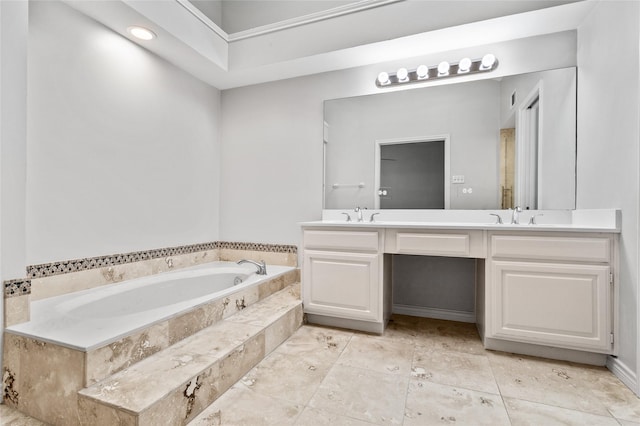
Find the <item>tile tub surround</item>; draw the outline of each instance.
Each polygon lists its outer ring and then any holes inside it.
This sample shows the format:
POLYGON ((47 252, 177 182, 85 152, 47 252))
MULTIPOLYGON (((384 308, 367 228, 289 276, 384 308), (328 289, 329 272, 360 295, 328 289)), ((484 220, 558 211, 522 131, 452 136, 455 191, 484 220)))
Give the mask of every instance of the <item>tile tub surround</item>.
MULTIPOLYGON (((202 333, 209 333, 208 337, 196 346, 206 350, 207 346, 218 347, 221 343, 214 330, 224 322, 230 327, 251 328, 256 339, 252 342, 260 346, 255 358, 251 358, 252 364, 239 374, 244 374, 299 327, 302 321, 302 314, 297 271, 293 270, 272 280, 261 284, 264 288, 260 291, 256 288, 255 300, 258 305, 239 309, 233 304, 233 312, 224 313, 231 304, 212 304, 199 307, 192 311, 93 351, 83 352, 8 333, 4 337, 3 393, 5 397, 5 403, 16 408, 20 411, 52 424, 81 424, 77 395, 79 391, 148 359, 159 352, 168 351, 202 333), (281 307, 291 306, 297 300, 297 308, 281 319, 277 316, 281 311, 281 307), (277 307, 269 309, 261 306, 262 302, 270 300, 277 307)), ((225 386, 230 387, 238 377, 225 386)), ((95 410, 105 410, 98 406, 95 410)))
POLYGON ((225 242, 219 241, 213 242, 97 257, 64 261, 28 266, 26 279, 4 281, 5 327, 29 320, 28 311, 22 308, 32 301, 96 287, 163 272, 173 269, 188 267, 208 262, 221 260, 236 261, 242 259, 263 260, 268 264, 290 266, 297 266, 297 247, 292 245, 284 245, 238 242, 225 242))

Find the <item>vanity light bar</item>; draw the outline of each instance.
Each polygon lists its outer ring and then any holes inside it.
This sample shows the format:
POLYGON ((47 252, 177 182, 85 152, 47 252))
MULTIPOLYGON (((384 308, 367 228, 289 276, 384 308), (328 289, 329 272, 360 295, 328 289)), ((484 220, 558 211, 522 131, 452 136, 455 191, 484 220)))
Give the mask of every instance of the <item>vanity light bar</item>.
POLYGON ((408 70, 405 68, 399 68, 396 73, 381 72, 376 80, 376 86, 381 88, 388 87, 410 83, 416 83, 425 82, 431 80, 492 71, 496 69, 498 65, 498 59, 492 54, 486 54, 482 58, 473 60, 466 58, 461 59, 458 63, 449 63, 444 61, 435 66, 420 65, 415 70, 408 70))

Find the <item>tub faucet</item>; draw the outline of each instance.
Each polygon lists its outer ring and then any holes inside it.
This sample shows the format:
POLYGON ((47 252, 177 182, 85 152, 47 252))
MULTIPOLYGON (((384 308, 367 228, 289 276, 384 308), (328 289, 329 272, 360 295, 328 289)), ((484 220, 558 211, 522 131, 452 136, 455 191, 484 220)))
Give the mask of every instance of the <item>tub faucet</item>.
POLYGON ((522 210, 521 207, 517 206, 512 210, 512 217, 511 224, 519 224, 519 213, 523 211, 522 210))
POLYGON ((252 260, 244 259, 243 259, 239 261, 238 260, 237 264, 249 263, 255 265, 257 268, 257 274, 260 275, 265 275, 267 274, 266 265, 264 261, 258 262, 252 260))
POLYGON ((353 210, 356 212, 357 216, 357 221, 359 222, 363 222, 363 210, 367 209, 365 208, 367 207, 363 208, 357 207, 353 210))

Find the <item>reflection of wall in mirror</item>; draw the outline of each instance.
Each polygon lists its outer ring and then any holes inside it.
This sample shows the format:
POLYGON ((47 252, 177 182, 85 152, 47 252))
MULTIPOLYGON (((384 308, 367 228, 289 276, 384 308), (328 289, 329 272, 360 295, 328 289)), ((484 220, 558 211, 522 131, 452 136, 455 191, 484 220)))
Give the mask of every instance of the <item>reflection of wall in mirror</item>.
POLYGON ((458 191, 461 185, 451 184, 450 209, 494 209, 499 207, 498 184, 498 154, 499 146, 500 92, 499 81, 485 80, 471 83, 431 87, 426 90, 410 90, 367 96, 332 100, 325 103, 325 120, 331 127, 330 139, 326 147, 325 186, 325 208, 349 208, 357 205, 373 208, 375 191, 374 185, 375 141, 383 139, 424 137, 446 134, 450 134, 450 174, 466 176, 464 186, 473 188, 473 193, 458 191), (364 182, 366 188, 348 187, 333 189, 333 183, 351 183, 364 182))
MULTIPOLYGON (((576 113, 576 77, 575 68, 562 69, 505 77, 501 83, 501 128, 510 128, 517 127, 516 119, 518 110, 532 90, 540 83, 541 92, 540 101, 540 127, 538 157, 538 209, 575 209, 576 113), (511 107, 511 96, 516 92, 516 103, 511 107)), ((513 200, 517 200, 516 193, 513 200)))

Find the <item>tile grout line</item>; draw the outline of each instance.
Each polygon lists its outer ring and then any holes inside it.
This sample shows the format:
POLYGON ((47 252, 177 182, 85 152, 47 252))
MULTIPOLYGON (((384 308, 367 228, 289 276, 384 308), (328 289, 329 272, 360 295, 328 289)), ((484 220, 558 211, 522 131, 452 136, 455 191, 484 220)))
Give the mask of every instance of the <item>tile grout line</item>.
POLYGON ((505 401, 505 397, 502 390, 501 386, 496 377, 493 364, 490 357, 487 356, 487 358, 494 382, 496 385, 497 390, 498 388, 499 395, 501 399, 510 424, 513 425, 513 421, 511 417, 511 414, 509 410, 505 401))
MULTIPOLYGON (((293 425, 296 425, 299 419, 302 414, 307 408, 311 409, 315 409, 315 407, 310 406, 310 402, 313 400, 320 390, 326 379, 337 364, 340 358, 351 341, 355 333, 350 331, 350 335, 346 343, 336 358, 332 363, 330 367, 327 371, 322 380, 311 397, 304 406, 300 414, 296 419, 293 425)), ((323 409, 324 410, 334 414, 342 416, 342 414, 327 410, 323 409)))
POLYGON ((416 351, 416 345, 417 347, 416 341, 412 339, 412 346, 413 350, 411 359, 411 363, 408 375, 408 379, 404 397, 404 404, 403 408, 402 421, 401 425, 404 425, 407 409, 408 394, 412 378, 413 378, 413 371, 415 363, 416 351))

